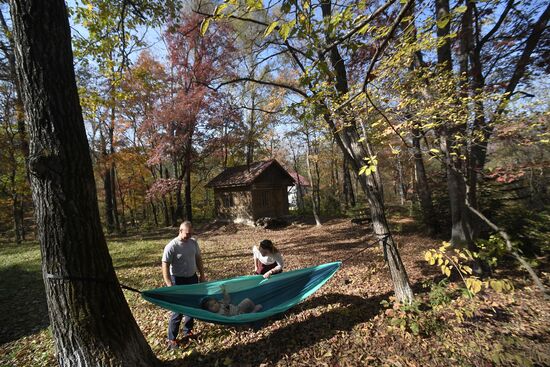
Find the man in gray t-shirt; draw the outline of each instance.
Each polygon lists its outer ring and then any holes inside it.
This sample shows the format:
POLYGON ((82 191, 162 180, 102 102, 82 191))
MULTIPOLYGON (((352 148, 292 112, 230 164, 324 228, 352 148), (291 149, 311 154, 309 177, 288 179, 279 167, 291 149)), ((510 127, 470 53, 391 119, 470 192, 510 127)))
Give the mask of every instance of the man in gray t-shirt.
MULTIPOLYGON (((191 238, 193 232, 191 223, 187 221, 180 224, 179 236, 175 238, 165 246, 162 258, 162 272, 164 281, 167 286, 193 284, 205 281, 203 265, 200 250, 197 241, 191 238)), ((172 312, 169 322, 168 331, 168 347, 171 349, 177 348, 177 337, 182 319, 184 320, 184 337, 192 336, 193 318, 172 312)))

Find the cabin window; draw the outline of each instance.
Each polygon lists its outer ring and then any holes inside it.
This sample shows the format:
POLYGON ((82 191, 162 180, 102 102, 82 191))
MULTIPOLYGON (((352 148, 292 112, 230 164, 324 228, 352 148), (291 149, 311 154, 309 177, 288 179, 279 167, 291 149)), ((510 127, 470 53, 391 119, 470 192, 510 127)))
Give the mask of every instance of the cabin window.
POLYGON ((233 194, 231 193, 225 193, 223 196, 223 206, 227 208, 235 206, 234 205, 234 201, 233 194))

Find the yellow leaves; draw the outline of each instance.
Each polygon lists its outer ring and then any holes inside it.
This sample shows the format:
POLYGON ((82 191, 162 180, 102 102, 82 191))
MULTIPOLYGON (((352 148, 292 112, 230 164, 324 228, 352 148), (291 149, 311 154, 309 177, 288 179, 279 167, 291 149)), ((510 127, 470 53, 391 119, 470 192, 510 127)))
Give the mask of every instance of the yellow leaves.
POLYGON ((363 174, 367 176, 375 172, 376 172, 376 168, 378 163, 376 156, 371 156, 373 157, 367 157, 363 159, 367 162, 367 165, 361 167, 359 171, 359 175, 363 175, 363 174))
POLYGON ((202 21, 200 29, 200 34, 204 36, 209 26, 210 22, 210 18, 206 18, 202 21))
POLYGON ((470 277, 465 279, 466 286, 468 290, 469 291, 474 295, 480 292, 482 288, 483 282, 482 282, 476 277, 470 277))
POLYGON ((429 264, 430 265, 434 265, 436 261, 436 257, 435 257, 433 252, 431 252, 436 250, 429 250, 425 252, 425 259, 429 264))
POLYGON ((459 6, 454 9, 454 12, 458 14, 462 14, 462 13, 466 12, 467 8, 467 6, 463 5, 461 6, 459 6))
POLYGON ((470 298, 485 289, 491 288, 497 292, 507 292, 513 290, 513 285, 508 279, 494 279, 480 280, 477 276, 472 276, 474 270, 468 265, 462 262, 466 261, 471 262, 478 257, 478 253, 473 253, 465 249, 452 248, 453 254, 448 254, 452 244, 443 241, 443 245, 436 249, 431 249, 425 252, 424 257, 427 262, 431 265, 437 265, 443 274, 447 277, 451 276, 452 269, 456 269, 466 287, 465 291, 467 296, 470 298))
POLYGON ((217 6, 216 7, 214 11, 214 16, 221 16, 223 12, 229 5, 228 3, 223 3, 217 6))
POLYGON ((279 29, 279 33, 283 39, 285 41, 286 41, 290 34, 296 23, 296 21, 295 19, 291 21, 282 25, 281 26, 279 29))
POLYGON ((359 175, 366 175, 366 176, 370 175, 375 172, 376 172, 376 166, 369 166, 365 165, 364 167, 363 165, 359 171, 359 175))
POLYGON ((276 28, 279 23, 278 21, 274 21, 267 27, 264 33, 264 37, 266 37, 270 34, 271 34, 274 29, 276 28))
POLYGON ((494 290, 499 293, 512 291, 514 289, 513 285, 509 280, 505 279, 499 280, 495 279, 491 279, 487 281, 488 285, 488 286, 494 290))
POLYGON ((449 24, 450 20, 450 16, 447 15, 443 17, 436 22, 438 28, 442 29, 444 28, 449 24))
POLYGON ((401 153, 400 149, 398 149, 394 148, 391 144, 389 144, 391 152, 394 155, 399 155, 401 153))
POLYGON ((263 8, 263 4, 261 0, 246 0, 246 4, 250 11, 251 10, 262 10, 263 8))

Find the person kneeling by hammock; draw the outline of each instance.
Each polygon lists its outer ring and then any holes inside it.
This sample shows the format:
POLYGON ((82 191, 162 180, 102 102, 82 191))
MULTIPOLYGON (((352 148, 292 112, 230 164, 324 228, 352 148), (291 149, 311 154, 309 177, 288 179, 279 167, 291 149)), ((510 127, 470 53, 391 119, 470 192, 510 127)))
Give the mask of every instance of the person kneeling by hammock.
POLYGON ((261 304, 256 305, 253 301, 248 298, 243 299, 238 305, 230 304, 231 299, 224 286, 221 286, 222 291, 223 295, 223 300, 219 301, 212 297, 206 297, 201 300, 201 308, 209 311, 215 313, 225 316, 235 316, 240 314, 258 312, 263 308, 261 304))
POLYGON ((278 249, 273 245, 272 241, 265 239, 260 242, 259 247, 255 246, 252 249, 254 261, 254 274, 263 275, 266 279, 275 274, 282 272, 284 264, 282 256, 278 249))

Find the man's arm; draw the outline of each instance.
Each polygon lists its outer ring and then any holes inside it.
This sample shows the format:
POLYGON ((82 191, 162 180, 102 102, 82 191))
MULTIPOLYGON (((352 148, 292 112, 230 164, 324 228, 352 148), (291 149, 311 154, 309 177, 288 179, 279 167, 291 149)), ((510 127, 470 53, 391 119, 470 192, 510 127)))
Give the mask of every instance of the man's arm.
POLYGON ((169 263, 163 261, 162 264, 162 270, 163 278, 165 283, 168 287, 172 286, 172 283, 171 278, 169 272, 169 263))
POLYGON ((199 252, 199 254, 196 255, 196 261, 197 267, 199 274, 199 280, 200 282, 204 282, 206 279, 204 273, 204 271, 202 257, 199 252))

